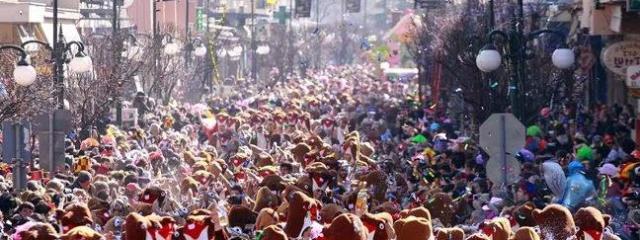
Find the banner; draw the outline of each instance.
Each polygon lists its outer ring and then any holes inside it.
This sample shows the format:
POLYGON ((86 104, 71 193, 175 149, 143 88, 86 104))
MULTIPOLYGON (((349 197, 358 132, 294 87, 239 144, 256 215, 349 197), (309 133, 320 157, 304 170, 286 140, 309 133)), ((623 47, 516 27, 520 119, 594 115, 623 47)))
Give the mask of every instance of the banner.
POLYGON ((296 0, 295 5, 295 17, 298 18, 307 18, 311 17, 311 8, 312 0, 296 0))
POLYGON ((361 0, 346 0, 346 12, 351 13, 357 13, 361 11, 361 0))
POLYGON ((201 8, 197 8, 196 11, 196 29, 198 32, 202 32, 206 31, 206 14, 204 14, 204 10, 201 8))

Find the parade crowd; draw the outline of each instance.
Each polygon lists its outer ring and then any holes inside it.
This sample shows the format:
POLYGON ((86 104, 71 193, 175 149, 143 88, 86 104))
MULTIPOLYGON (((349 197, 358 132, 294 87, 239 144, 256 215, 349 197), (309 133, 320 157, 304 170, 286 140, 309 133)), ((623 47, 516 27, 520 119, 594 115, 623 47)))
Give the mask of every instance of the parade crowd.
POLYGON ((469 124, 437 107, 425 107, 416 100, 415 89, 406 81, 381 79, 367 66, 328 67, 267 86, 241 83, 223 94, 215 94, 196 104, 173 102, 166 106, 154 103, 143 93, 138 93, 131 105, 139 114, 138 122, 127 126, 103 125, 91 130, 87 138, 74 131, 67 136, 63 170, 47 173, 39 168, 35 149, 26 190, 19 192, 12 190, 11 165, 3 165, 0 186, 0 229, 3 239, 115 239, 138 240, 182 239, 337 240, 394 239, 401 240, 454 239, 534 240, 595 239, 639 239, 640 221, 640 153, 631 137, 635 117, 631 107, 598 105, 575 109, 570 107, 542 108, 536 121, 526 128, 526 143, 518 153, 510 153, 519 163, 518 180, 511 184, 494 184, 488 179, 502 169, 485 168, 491 157, 478 146, 477 136, 465 136, 469 124))

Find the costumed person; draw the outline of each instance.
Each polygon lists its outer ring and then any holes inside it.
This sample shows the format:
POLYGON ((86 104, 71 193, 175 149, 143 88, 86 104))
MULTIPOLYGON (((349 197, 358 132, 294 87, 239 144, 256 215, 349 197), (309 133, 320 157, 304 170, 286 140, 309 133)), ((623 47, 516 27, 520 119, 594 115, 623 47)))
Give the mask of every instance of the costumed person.
POLYGON ((582 163, 575 160, 570 162, 568 166, 569 178, 568 176, 567 181, 563 195, 563 199, 561 201, 562 205, 572 210, 576 210, 589 199, 595 196, 596 192, 595 188, 592 182, 584 176, 584 167, 582 163))

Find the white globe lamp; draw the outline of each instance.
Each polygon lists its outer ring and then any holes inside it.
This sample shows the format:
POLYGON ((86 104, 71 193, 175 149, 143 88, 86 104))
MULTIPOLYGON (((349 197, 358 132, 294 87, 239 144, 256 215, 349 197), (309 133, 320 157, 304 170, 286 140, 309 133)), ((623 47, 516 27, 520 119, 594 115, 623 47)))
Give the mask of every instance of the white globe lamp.
POLYGON ((490 48, 486 48, 482 50, 481 50, 477 56, 476 59, 476 64, 479 69, 484 72, 491 72, 499 68, 501 64, 502 60, 502 58, 500 54, 497 50, 490 48))
POLYGON ((194 55, 198 57, 204 57, 206 55, 207 51, 206 47, 202 45, 200 46, 195 48, 194 51, 194 55))
POLYGON ((13 76, 16 83, 17 84, 24 87, 29 86, 35 82, 37 74, 35 69, 31 66, 30 65, 26 65, 18 64, 15 68, 13 72, 13 76))
POLYGON ((72 72, 79 73, 85 73, 91 71, 92 67, 92 61, 89 57, 80 55, 76 55, 76 57, 72 58, 70 62, 69 63, 69 67, 72 72))
POLYGON ((179 52, 179 48, 177 44, 175 43, 167 43, 164 48, 164 53, 167 55, 174 55, 178 53, 179 52))
POLYGON ((552 57, 552 62, 557 68, 561 69, 565 69, 569 68, 574 65, 575 61, 575 55, 573 51, 571 49, 567 48, 558 48, 553 52, 552 57))

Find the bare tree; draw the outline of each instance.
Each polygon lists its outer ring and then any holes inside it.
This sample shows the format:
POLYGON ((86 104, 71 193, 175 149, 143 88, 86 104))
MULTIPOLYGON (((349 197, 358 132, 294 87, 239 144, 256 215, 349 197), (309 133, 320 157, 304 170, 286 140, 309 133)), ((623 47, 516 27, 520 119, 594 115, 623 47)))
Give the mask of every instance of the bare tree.
POLYGON ((46 60, 50 52, 39 54, 41 53, 32 54, 32 64, 35 64, 37 75, 36 81, 30 86, 24 87, 17 85, 14 80, 12 73, 18 58, 17 53, 6 51, 0 53, 0 122, 7 120, 13 120, 28 119, 34 116, 45 112, 53 107, 52 102, 53 102, 52 95, 53 85, 51 81, 52 77, 51 64, 46 60))
MULTIPOLYGON (((423 83, 428 82, 430 69, 438 63, 442 66, 442 97, 445 103, 447 99, 456 98, 462 99, 464 103, 463 114, 467 113, 472 126, 476 127, 492 113, 508 111, 510 106, 509 97, 509 90, 508 60, 505 66, 491 73, 483 73, 476 67, 475 58, 480 49, 491 40, 486 38, 491 29, 488 23, 488 14, 483 5, 473 1, 469 1, 460 6, 449 6, 441 11, 431 10, 425 15, 421 15, 414 25, 412 40, 408 45, 410 52, 420 71, 419 77, 423 83)), ((524 123, 529 123, 535 120, 536 113, 542 107, 547 106, 553 97, 559 95, 559 89, 571 88, 573 77, 566 72, 562 72, 554 68, 551 64, 549 50, 554 48, 552 39, 542 38, 538 41, 531 42, 528 46, 529 52, 536 53, 535 57, 526 60, 527 72, 527 78, 523 79, 520 91, 524 95, 521 101, 526 102, 524 123), (554 86, 545 88, 539 86, 554 86)), ((545 4, 530 3, 525 6, 527 10, 526 19, 526 32, 537 30, 544 26, 540 18, 546 9, 545 4)), ((504 1, 496 1, 497 9, 507 9, 496 13, 496 29, 510 30, 514 5, 504 1)), ((495 45, 504 53, 508 42, 504 39, 497 39, 495 45)))

